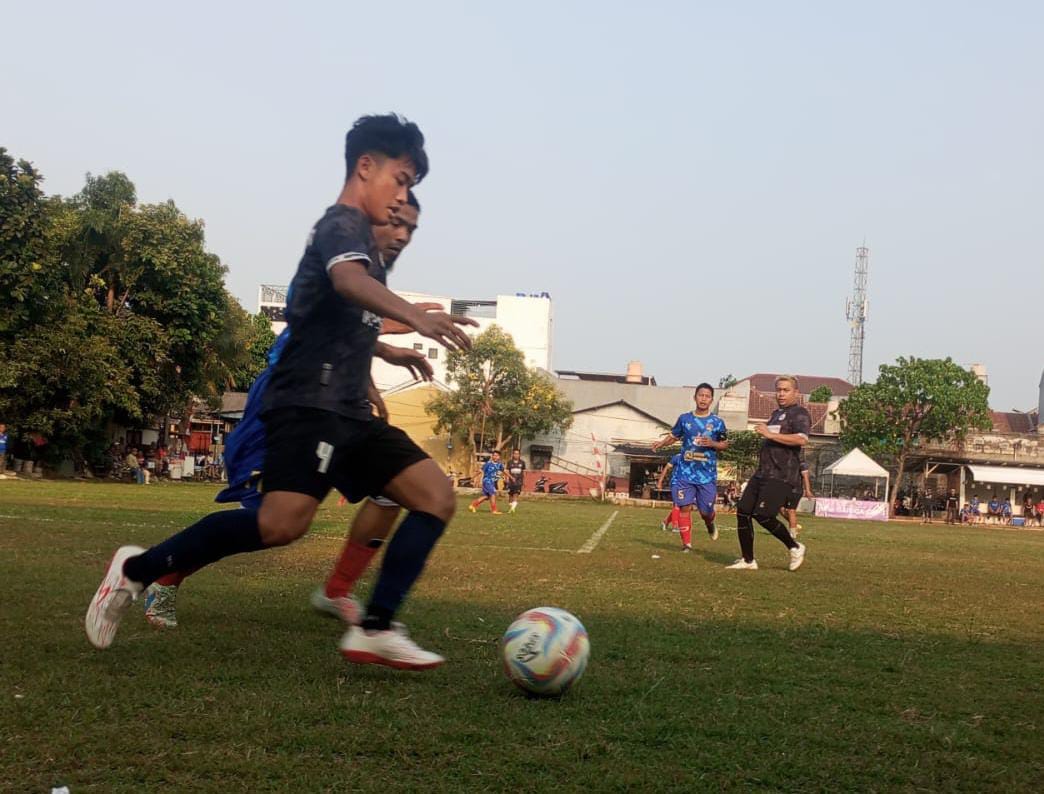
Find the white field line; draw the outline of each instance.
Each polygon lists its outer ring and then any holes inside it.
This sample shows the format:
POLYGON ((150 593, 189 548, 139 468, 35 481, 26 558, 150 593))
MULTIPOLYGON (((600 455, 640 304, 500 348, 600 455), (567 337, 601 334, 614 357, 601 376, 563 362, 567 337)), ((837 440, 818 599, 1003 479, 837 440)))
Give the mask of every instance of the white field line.
POLYGON ((616 510, 609 517, 592 535, 577 552, 579 554, 590 554, 596 547, 617 516, 620 511, 616 510))
MULTIPOLYGON (((468 544, 440 543, 438 547, 445 548, 492 549, 516 551, 556 552, 573 554, 574 550, 555 547, 538 547, 491 544, 468 544)), ((144 528, 157 528, 165 525, 155 523, 147 524, 116 521, 109 519, 87 519, 87 523, 101 523, 113 527, 144 528)), ((343 543, 345 535, 331 535, 320 532, 312 532, 302 538, 307 541, 326 541, 343 543)), ((54 518, 33 516, 23 516, 0 514, 0 520, 11 520, 52 523, 58 520, 54 518)), ((166 524, 172 529, 176 529, 182 525, 166 524)))

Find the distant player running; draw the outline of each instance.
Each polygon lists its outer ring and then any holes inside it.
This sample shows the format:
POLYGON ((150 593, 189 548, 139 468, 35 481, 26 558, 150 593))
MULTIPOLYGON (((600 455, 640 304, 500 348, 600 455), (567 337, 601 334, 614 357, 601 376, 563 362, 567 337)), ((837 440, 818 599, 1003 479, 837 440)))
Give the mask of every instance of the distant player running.
POLYGON ((504 466, 500 459, 499 451, 493 451, 489 460, 482 466, 482 487, 483 495, 469 505, 469 510, 475 514, 479 505, 488 500, 491 506, 491 513, 495 515, 501 515, 497 508, 496 497, 498 483, 504 477, 504 466))
POLYGON ((662 491, 664 482, 669 472, 671 475, 669 483, 671 491, 673 507, 667 518, 661 523, 661 527, 664 531, 677 530, 679 523, 680 507, 675 498, 677 482, 677 474, 682 462, 682 455, 679 453, 674 455, 660 473, 657 484, 657 491, 662 491))
POLYGON ((512 455, 506 465, 507 477, 507 489, 509 497, 509 513, 516 513, 518 501, 523 489, 526 465, 521 456, 521 450, 516 448, 512 451, 512 455))
POLYGON ((349 661, 412 669, 432 668, 445 661, 439 655, 423 650, 391 622, 422 570, 456 507, 451 487, 441 469, 401 431, 372 416, 370 366, 375 353, 394 365, 409 365, 417 356, 377 342, 382 316, 397 320, 451 349, 467 349, 471 340, 457 325, 472 322, 441 313, 427 313, 389 292, 370 224, 386 224, 406 201, 409 188, 427 173, 428 162, 419 128, 393 115, 363 117, 347 135, 345 153, 347 176, 337 201, 313 228, 294 279, 287 315, 292 333, 265 392, 264 426, 267 439, 261 508, 217 511, 149 550, 127 545, 117 550, 88 609, 85 622, 88 638, 97 648, 108 648, 128 607, 147 586, 168 573, 200 568, 230 555, 287 545, 306 533, 324 496, 334 487, 354 501, 364 496, 387 495, 410 511, 390 544, 361 626, 353 626, 341 641, 341 652, 349 661))
POLYGON ((772 414, 767 424, 758 424, 754 429, 764 440, 760 449, 758 469, 747 484, 737 506, 737 525, 742 557, 727 568, 735 570, 758 570, 758 565, 754 556, 754 532, 752 520, 756 520, 790 550, 789 570, 795 571, 802 565, 806 550, 804 545, 796 541, 776 515, 795 489, 800 487, 801 448, 807 443, 811 425, 811 419, 808 410, 799 404, 800 396, 796 377, 784 375, 776 379, 776 395, 778 407, 772 414))
POLYGON ((692 509, 695 504, 712 539, 718 539, 718 531, 715 524, 715 506, 717 494, 717 453, 728 448, 726 425, 721 418, 710 413, 715 390, 709 383, 700 383, 695 392, 696 410, 680 416, 671 432, 652 445, 655 451, 678 440, 682 442, 681 461, 674 471, 673 501, 679 508, 678 523, 684 552, 691 551, 692 509))

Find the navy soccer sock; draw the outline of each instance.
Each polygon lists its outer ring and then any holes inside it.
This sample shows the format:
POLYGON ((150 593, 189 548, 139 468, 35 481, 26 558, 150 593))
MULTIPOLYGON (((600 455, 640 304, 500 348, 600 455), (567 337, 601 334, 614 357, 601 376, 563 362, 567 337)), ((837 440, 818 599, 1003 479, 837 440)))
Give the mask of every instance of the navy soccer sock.
POLYGON ((388 630, 392 619, 411 588, 422 572, 428 558, 445 527, 445 522, 431 514, 411 511, 401 523, 386 550, 379 576, 372 595, 363 624, 364 628, 374 630, 388 630))
POLYGON ((179 533, 152 547, 139 556, 129 558, 124 564, 124 575, 146 587, 161 577, 172 572, 192 570, 202 567, 233 554, 256 551, 264 548, 260 534, 256 510, 236 509, 212 513, 179 533))

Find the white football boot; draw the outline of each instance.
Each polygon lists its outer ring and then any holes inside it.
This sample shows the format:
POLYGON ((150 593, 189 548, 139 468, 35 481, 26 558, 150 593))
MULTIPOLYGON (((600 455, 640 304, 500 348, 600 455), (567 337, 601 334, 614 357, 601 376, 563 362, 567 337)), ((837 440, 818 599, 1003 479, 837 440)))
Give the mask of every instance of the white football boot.
POLYGON ((796 571, 803 563, 805 557, 806 549, 805 545, 799 543, 797 547, 790 550, 790 556, 789 571, 796 571))
POLYGON ((749 562, 745 561, 742 557, 730 565, 726 566, 726 569, 735 570, 758 570, 758 565, 756 559, 749 562))
POLYGON ((130 545, 120 547, 112 557, 102 581, 91 601, 85 617, 85 627, 88 639, 95 648, 104 649, 111 645, 120 622, 130 605, 143 590, 142 584, 126 579, 123 573, 123 565, 127 559, 144 553, 145 548, 130 545))
POLYGON ((358 664, 377 664, 403 670, 422 670, 434 668, 443 664, 445 660, 442 656, 422 649, 410 639, 405 627, 401 624, 394 624, 390 630, 382 631, 368 631, 359 626, 353 626, 343 636, 339 646, 340 653, 349 661, 358 664))

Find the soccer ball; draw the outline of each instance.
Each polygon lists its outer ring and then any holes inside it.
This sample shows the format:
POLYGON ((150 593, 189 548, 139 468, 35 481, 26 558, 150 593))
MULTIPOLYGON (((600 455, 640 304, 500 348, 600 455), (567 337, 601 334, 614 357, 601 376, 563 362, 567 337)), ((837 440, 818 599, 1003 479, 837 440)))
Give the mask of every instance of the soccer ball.
POLYGON ((582 623, 571 613, 555 607, 540 607, 523 612, 508 628, 503 637, 501 645, 505 673, 513 683, 532 694, 550 696, 562 694, 582 676, 587 664, 589 653, 588 635, 582 623))

